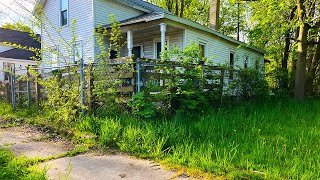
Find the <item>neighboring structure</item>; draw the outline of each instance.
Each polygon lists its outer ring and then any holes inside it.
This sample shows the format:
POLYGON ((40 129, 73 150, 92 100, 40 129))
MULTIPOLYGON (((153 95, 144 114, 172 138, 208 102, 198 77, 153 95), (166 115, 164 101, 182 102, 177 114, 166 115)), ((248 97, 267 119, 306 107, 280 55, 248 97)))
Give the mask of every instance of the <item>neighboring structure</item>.
POLYGON ((40 49, 41 47, 40 42, 37 41, 27 33, 18 31, 0 28, 0 81, 9 81, 9 73, 3 71, 13 70, 14 68, 17 75, 25 75, 27 71, 26 70, 27 65, 37 65, 39 62, 32 59, 37 55, 31 51, 18 48, 11 47, 5 44, 9 42, 9 43, 13 44, 20 45, 24 47, 30 47, 40 49))
MULTIPOLYGON (((203 52, 203 56, 213 60, 213 63, 234 66, 247 67, 251 66, 256 67, 264 65, 264 51, 248 46, 244 43, 224 35, 212 29, 186 19, 180 18, 161 8, 141 0, 38 0, 39 4, 43 7, 44 16, 42 16, 42 48, 48 47, 58 50, 58 54, 62 55, 70 52, 60 42, 71 42, 73 33, 71 23, 76 18, 76 28, 75 32, 79 40, 73 44, 74 52, 80 52, 85 62, 94 61, 95 57, 99 54, 99 47, 94 37, 94 30, 98 27, 110 28, 109 14, 113 14, 121 24, 121 30, 125 39, 123 42, 127 42, 126 47, 122 48, 120 52, 113 52, 112 54, 118 53, 122 56, 133 56, 151 59, 158 59, 160 52, 164 50, 166 43, 169 47, 177 46, 182 49, 192 42, 198 43, 203 52)), ((75 61, 75 57, 71 54, 68 58, 52 54, 45 57, 45 59, 55 65, 68 61, 75 61)), ((107 50, 109 42, 105 39, 105 47, 107 50)))

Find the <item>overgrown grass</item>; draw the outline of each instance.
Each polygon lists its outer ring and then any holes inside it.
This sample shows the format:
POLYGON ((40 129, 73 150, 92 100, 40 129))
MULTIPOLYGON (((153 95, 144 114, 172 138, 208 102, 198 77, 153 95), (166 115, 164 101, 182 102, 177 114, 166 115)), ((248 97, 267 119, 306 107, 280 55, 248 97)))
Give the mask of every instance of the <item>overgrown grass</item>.
POLYGON ((36 163, 35 160, 29 159, 25 157, 21 156, 22 157, 15 157, 15 156, 10 150, 4 149, 0 149, 0 179, 15 180, 45 180, 46 178, 46 174, 45 170, 39 171, 37 167, 31 166, 36 163))
POLYGON ((192 116, 181 113, 173 119, 162 121, 143 121, 130 117, 106 118, 86 117, 81 124, 86 124, 86 128, 100 136, 101 142, 104 146, 115 145, 122 151, 141 157, 155 158, 164 163, 179 165, 189 168, 224 176, 231 178, 274 179, 320 179, 320 102, 315 100, 298 103, 290 100, 261 103, 245 103, 233 108, 222 108, 209 110, 205 113, 192 116))
MULTIPOLYGON (((192 115, 184 113, 177 114, 174 118, 166 120, 140 120, 128 115, 116 117, 104 117, 90 116, 80 119, 76 125, 80 131, 88 131, 96 134, 100 143, 105 147, 116 147, 121 151, 145 158, 152 158, 167 164, 184 167, 234 179, 244 178, 255 179, 320 179, 320 100, 310 100, 299 103, 289 100, 280 100, 278 101, 244 103, 231 108, 223 108, 209 109, 202 113, 192 115)), ((0 107, 0 117, 4 114, 0 107)))

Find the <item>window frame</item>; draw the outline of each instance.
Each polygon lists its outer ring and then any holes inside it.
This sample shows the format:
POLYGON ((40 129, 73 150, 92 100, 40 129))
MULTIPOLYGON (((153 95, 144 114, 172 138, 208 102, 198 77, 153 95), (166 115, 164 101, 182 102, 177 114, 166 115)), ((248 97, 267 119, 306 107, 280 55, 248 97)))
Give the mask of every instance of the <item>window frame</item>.
MULTIPOLYGON (((204 54, 203 58, 207 58, 208 56, 208 41, 204 40, 199 38, 198 40, 198 44, 200 48, 200 45, 204 46, 204 49, 203 56, 204 54)), ((200 61, 202 60, 201 58, 200 61)))
POLYGON ((234 75, 235 63, 235 57, 236 59, 235 52, 233 51, 229 51, 229 69, 230 67, 229 74, 229 78, 228 76, 229 80, 233 80, 234 79, 234 75), (231 53, 233 56, 233 62, 231 67, 231 65, 231 53))
MULTIPOLYGON (((160 56, 158 59, 157 55, 157 52, 158 48, 157 47, 157 43, 161 43, 161 38, 157 38, 155 39, 154 40, 153 44, 154 48, 154 52, 153 56, 155 60, 162 58, 160 56)), ((169 38, 170 37, 166 36, 166 42, 167 50, 169 50, 170 44, 169 38)), ((160 54, 161 52, 161 47, 160 49, 160 54)))
POLYGON ((249 57, 250 59, 249 55, 245 55, 244 60, 244 67, 246 70, 249 66, 249 57))
POLYGON ((69 26, 69 0, 60 0, 59 3, 60 1, 59 16, 59 23, 60 27, 69 26), (67 20, 66 24, 63 24, 63 19, 62 14, 65 10, 66 12, 66 22, 67 20), (62 8, 63 1, 67 1, 66 4, 67 2, 67 7, 64 11, 62 8))

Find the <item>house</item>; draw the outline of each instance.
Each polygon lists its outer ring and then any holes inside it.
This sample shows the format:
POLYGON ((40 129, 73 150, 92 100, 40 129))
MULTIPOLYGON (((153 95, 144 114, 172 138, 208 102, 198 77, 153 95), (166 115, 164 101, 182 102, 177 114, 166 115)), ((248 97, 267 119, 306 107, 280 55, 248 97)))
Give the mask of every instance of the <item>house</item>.
POLYGON ((39 42, 35 39, 28 33, 12 30, 0 28, 0 81, 9 81, 9 72, 6 71, 15 69, 15 75, 25 75, 27 72, 26 67, 30 65, 36 65, 39 63, 32 58, 36 56, 36 53, 22 48, 16 48, 9 45, 8 43, 13 44, 20 45, 23 47, 28 47, 33 48, 40 49, 41 46, 39 42))
MULTIPOLYGON (((264 65, 264 51, 255 48, 220 33, 215 30, 186 19, 178 17, 159 7, 142 0, 38 0, 43 13, 41 17, 42 21, 41 31, 42 49, 49 48, 59 51, 57 54, 50 53, 43 57, 48 63, 46 65, 56 66, 62 63, 76 61, 74 52, 81 52, 80 55, 84 62, 91 62, 95 60, 100 51, 94 32, 97 27, 110 28, 109 14, 113 14, 121 24, 121 31, 124 38, 123 42, 127 42, 125 46, 118 52, 112 52, 112 54, 120 53, 121 56, 132 56, 151 59, 158 59, 160 52, 164 50, 166 43, 170 47, 177 46, 182 49, 192 42, 198 43, 203 52, 203 56, 207 57, 217 64, 245 67, 256 67, 264 65), (72 50, 65 47, 64 42, 72 42, 73 32, 77 35, 77 41, 73 42, 72 50), (72 21, 76 18, 76 22, 72 21)), ((105 48, 108 49, 109 44, 108 40, 105 40, 105 48)), ((41 12, 37 7, 34 12, 41 12)))

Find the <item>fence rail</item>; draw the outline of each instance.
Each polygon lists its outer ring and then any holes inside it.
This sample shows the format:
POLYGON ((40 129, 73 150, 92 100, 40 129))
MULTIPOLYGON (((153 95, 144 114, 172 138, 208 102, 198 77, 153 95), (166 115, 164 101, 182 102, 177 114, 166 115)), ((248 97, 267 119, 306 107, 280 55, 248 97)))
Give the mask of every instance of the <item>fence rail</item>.
MULTIPOLYGON (((201 64, 197 64, 185 66, 173 61, 159 61, 142 59, 138 59, 133 62, 126 62, 122 59, 119 60, 108 63, 108 72, 102 71, 98 68, 101 66, 99 63, 85 64, 81 62, 77 65, 73 64, 69 66, 65 66, 50 68, 28 67, 31 69, 36 71, 49 70, 63 70, 68 67, 79 68, 76 72, 80 74, 79 86, 81 89, 81 102, 89 108, 87 109, 93 109, 97 100, 93 93, 96 86, 105 81, 119 81, 117 89, 117 93, 121 94, 124 99, 128 100, 133 94, 144 91, 149 82, 156 82, 161 87, 165 87, 168 82, 173 82, 177 77, 180 81, 186 78, 190 78, 187 72, 189 68, 194 68, 197 66, 201 66, 202 77, 206 80, 203 82, 197 82, 200 80, 194 79, 195 86, 201 87, 204 92, 209 92, 216 91, 222 99, 224 85, 225 73, 225 69, 221 67, 201 64), (124 70, 119 67, 125 64, 128 68, 124 70), (101 77, 97 78, 95 74, 99 74, 101 72, 101 77)), ((10 77, 8 81, 0 82, 0 98, 12 103, 13 107, 26 100, 28 105, 35 104, 39 104, 39 101, 46 98, 46 90, 39 85, 39 79, 47 78, 52 76, 52 71, 44 73, 39 76, 35 77, 27 73, 24 77, 15 75, 15 70, 10 73, 10 77)), ((70 74, 66 74, 66 76, 71 76, 70 74)), ((151 93, 158 93, 156 92, 148 92, 151 93)))

